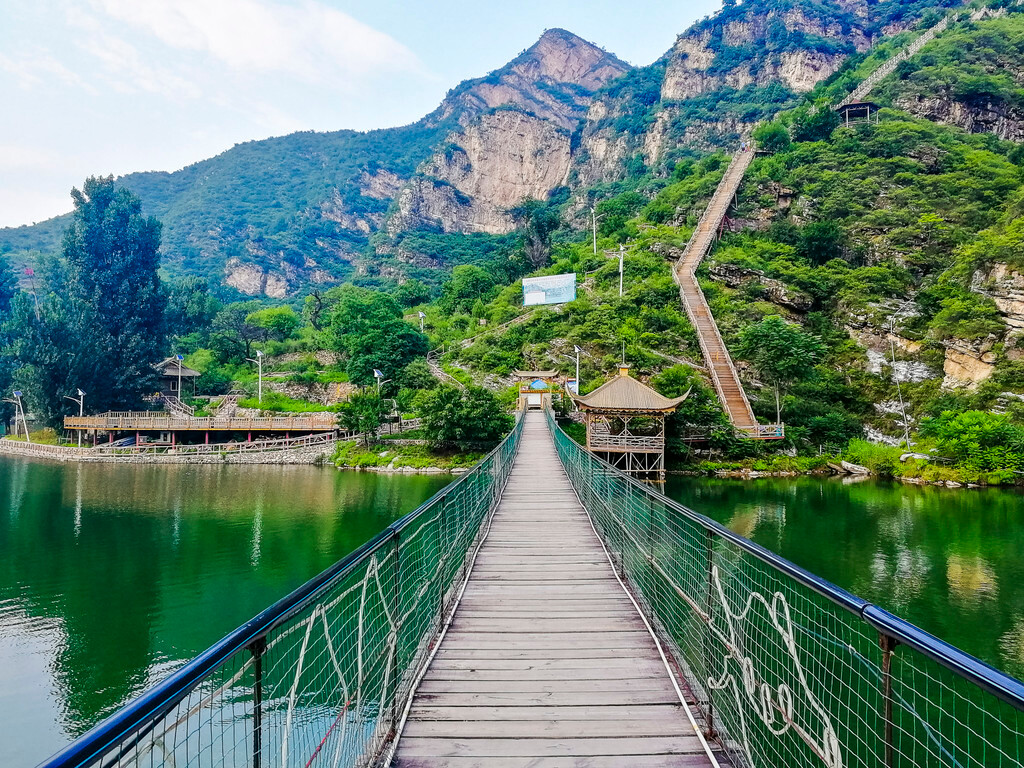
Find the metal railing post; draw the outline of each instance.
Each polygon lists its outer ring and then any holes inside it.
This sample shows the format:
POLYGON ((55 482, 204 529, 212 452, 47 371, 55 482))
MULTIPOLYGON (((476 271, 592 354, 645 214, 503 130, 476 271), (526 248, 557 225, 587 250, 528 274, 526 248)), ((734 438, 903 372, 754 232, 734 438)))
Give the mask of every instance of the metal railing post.
POLYGON ((394 694, 391 701, 390 714, 392 732, 397 727, 399 715, 399 695, 401 683, 398 677, 399 672, 398 665, 400 652, 401 636, 400 609, 399 605, 400 573, 401 560, 400 555, 401 550, 399 533, 392 528, 393 538, 394 565, 393 570, 393 583, 391 593, 391 615, 396 618, 393 629, 394 635, 394 641, 389 662, 391 667, 390 673, 393 684, 394 694))
POLYGON ((892 768, 893 764, 893 701, 891 663, 893 651, 899 643, 896 639, 880 632, 878 641, 882 651, 882 670, 883 722, 884 764, 885 768, 892 768))
POLYGON ((262 658, 267 646, 266 637, 261 637, 250 644, 249 649, 253 659, 254 677, 253 699, 254 699, 252 745, 253 743, 253 768, 261 768, 262 746, 263 667, 262 658))
MULTIPOLYGON (((706 595, 707 629, 704 635, 704 650, 706 679, 712 679, 712 650, 714 591, 713 578, 714 560, 714 533, 708 528, 705 532, 705 544, 708 563, 707 568, 707 588, 706 595)), ((707 720, 705 738, 713 738, 717 736, 714 725, 714 710, 713 691, 710 685, 706 685, 707 699, 707 720)))

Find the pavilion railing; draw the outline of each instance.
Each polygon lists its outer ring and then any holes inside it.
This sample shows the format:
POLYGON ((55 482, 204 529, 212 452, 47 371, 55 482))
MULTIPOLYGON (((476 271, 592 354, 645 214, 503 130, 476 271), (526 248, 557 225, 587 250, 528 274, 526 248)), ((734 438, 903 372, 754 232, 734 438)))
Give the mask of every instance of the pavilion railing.
POLYGON ((388 744, 443 619, 453 608, 469 555, 485 521, 496 506, 514 460, 522 429, 521 418, 512 433, 474 468, 346 558, 243 625, 43 764, 47 768, 125 768, 138 766, 260 768, 268 766, 363 766, 372 762, 388 744))
POLYGON ((880 608, 818 578, 709 519, 686 508, 594 457, 559 429, 548 412, 556 448, 571 481, 620 570, 665 642, 701 711, 706 730, 719 737, 736 764, 753 768, 982 768, 1007 768, 1024 764, 1024 684, 945 643, 880 608))

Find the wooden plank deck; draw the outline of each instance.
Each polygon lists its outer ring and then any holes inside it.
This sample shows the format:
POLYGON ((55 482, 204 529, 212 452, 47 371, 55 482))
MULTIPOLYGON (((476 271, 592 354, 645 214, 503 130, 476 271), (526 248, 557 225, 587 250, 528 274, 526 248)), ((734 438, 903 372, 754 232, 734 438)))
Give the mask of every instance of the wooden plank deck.
POLYGON ((527 413, 519 454, 455 617, 415 696, 392 764, 400 768, 477 767, 508 768, 577 766, 654 768, 663 766, 702 767, 714 765, 686 713, 650 633, 618 581, 558 459, 542 413, 527 413))

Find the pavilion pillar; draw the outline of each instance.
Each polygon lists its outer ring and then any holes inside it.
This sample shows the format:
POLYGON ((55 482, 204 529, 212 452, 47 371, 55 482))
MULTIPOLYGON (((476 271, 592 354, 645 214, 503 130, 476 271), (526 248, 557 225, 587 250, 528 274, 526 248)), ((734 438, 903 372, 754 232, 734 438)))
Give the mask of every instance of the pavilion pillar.
POLYGON ((176 432, 172 431, 171 434, 171 444, 172 450, 175 448, 176 444, 176 432))
POLYGON ((137 453, 140 449, 140 434, 137 430, 136 435, 136 441, 135 445, 136 451, 137 453))
POLYGON ((113 432, 108 432, 108 444, 112 444, 113 442, 113 432))
POLYGON ((251 443, 252 439, 251 435, 251 431, 247 433, 247 442, 250 443, 251 443))
POLYGON ((208 429, 205 433, 205 444, 209 445, 209 432, 208 429))

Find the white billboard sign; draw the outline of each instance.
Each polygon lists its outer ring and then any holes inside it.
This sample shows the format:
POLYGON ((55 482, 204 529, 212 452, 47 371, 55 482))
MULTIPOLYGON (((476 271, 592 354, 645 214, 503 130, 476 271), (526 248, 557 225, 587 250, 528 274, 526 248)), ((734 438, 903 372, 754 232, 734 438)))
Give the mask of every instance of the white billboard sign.
POLYGON ((530 306, 552 304, 560 304, 573 301, 576 297, 576 273, 523 279, 523 306, 530 306))

